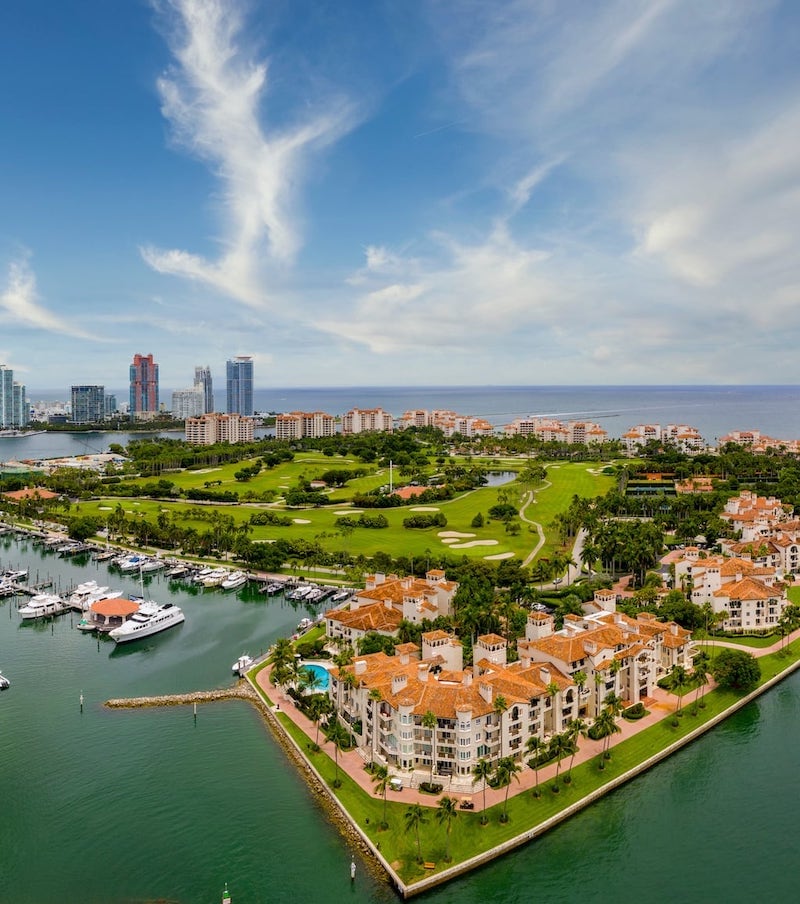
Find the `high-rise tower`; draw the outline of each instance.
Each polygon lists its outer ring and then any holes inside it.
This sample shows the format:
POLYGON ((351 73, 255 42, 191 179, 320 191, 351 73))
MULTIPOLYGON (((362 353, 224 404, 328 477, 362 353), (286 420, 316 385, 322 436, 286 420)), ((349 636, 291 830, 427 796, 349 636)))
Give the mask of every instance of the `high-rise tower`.
POLYGON ((227 396, 227 412, 248 416, 253 416, 253 366, 252 357, 246 356, 240 356, 226 362, 226 372, 227 396))
POLYGON ((214 404, 212 378, 209 366, 195 366, 195 372, 194 383, 195 387, 201 390, 203 394, 203 411, 200 413, 210 413, 214 411, 214 404))
POLYGON ((151 416, 158 412, 159 406, 159 386, 158 365, 154 362, 152 354, 145 356, 136 354, 130 367, 130 416, 134 418, 151 416))

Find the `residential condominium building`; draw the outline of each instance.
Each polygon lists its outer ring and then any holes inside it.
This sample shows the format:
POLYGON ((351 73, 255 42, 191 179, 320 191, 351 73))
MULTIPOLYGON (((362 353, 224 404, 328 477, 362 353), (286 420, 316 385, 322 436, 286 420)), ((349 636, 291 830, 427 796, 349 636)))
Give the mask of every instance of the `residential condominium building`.
POLYGON ((473 666, 464 668, 461 642, 442 630, 422 634, 421 645, 401 644, 392 658, 381 652, 356 657, 352 665, 331 670, 330 701, 356 738, 363 757, 386 765, 395 771, 435 773, 471 787, 472 768, 482 758, 493 766, 505 755, 521 761, 527 754, 527 741, 534 736, 545 743, 578 716, 593 717, 601 711, 606 696, 612 692, 629 703, 649 698, 657 680, 677 664, 687 667, 691 664, 690 632, 645 613, 635 620, 615 611, 602 610, 588 616, 567 618, 563 631, 555 631, 552 617, 538 612, 529 616, 525 638, 519 641, 519 660, 508 663, 507 639, 493 634, 479 636, 473 646, 473 666), (431 713, 436 725, 428 725, 431 713))
POLYGON ((469 437, 483 435, 491 435, 494 431, 493 425, 481 417, 470 415, 462 415, 450 410, 437 409, 430 411, 422 409, 406 411, 398 421, 398 429, 406 429, 412 427, 434 427, 443 431, 446 436, 451 436, 456 433, 469 437))
POLYGON ((649 442, 656 442, 670 445, 685 453, 699 452, 705 448, 705 443, 697 428, 687 425, 666 424, 640 424, 631 427, 622 435, 622 440, 629 455, 633 455, 649 442))
POLYGON ((600 444, 606 442, 608 435, 606 431, 596 423, 581 421, 562 422, 552 418, 529 417, 518 418, 503 428, 506 436, 533 436, 544 442, 557 442, 573 444, 600 444))
POLYGON ((209 366, 195 366, 194 388, 201 390, 203 397, 203 408, 200 414, 214 412, 213 382, 209 366))
POLYGON ((240 356, 226 362, 226 379, 227 413, 232 414, 237 413, 244 416, 252 416, 254 411, 253 404, 253 358, 248 356, 240 356))
POLYGON ((106 404, 105 387, 101 385, 72 385, 71 390, 71 421, 76 424, 97 423, 104 421, 106 414, 106 404))
POLYGON ((196 386, 192 389, 178 390, 173 392, 172 397, 172 414, 175 419, 180 420, 185 420, 189 418, 195 418, 204 414, 204 394, 201 387, 196 386))
POLYGON ((145 419, 154 417, 159 411, 159 369, 151 354, 144 356, 140 354, 136 354, 130 367, 130 391, 129 414, 132 419, 145 419))
POLYGON ((13 370, 5 365, 0 365, 0 429, 18 429, 26 426, 30 421, 30 409, 26 399, 26 388, 24 384, 13 381, 13 370))
POLYGON ((288 440, 301 439, 306 437, 315 438, 334 436, 336 432, 336 422, 333 416, 321 411, 307 412, 296 411, 277 415, 275 426, 276 440, 288 440))
POLYGON ((393 432, 393 420, 392 415, 386 412, 382 408, 366 409, 353 408, 342 416, 342 434, 353 434, 371 431, 393 432))
POLYGON ((236 443, 252 442, 254 435, 255 419, 234 414, 208 413, 196 418, 187 418, 185 425, 186 442, 191 444, 210 445, 223 442, 236 443))

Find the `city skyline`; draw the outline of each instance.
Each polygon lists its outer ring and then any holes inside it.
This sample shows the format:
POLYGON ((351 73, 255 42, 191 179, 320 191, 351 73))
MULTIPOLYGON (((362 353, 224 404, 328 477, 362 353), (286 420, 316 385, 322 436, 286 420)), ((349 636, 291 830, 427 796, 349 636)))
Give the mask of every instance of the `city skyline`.
POLYGON ((794 351, 800 330, 799 190, 800 64, 795 47, 800 11, 790 2, 693 4, 683 0, 544 3, 531 1, 384 4, 197 0, 31 3, 9 0, 0 7, 0 43, 10 138, 4 145, 0 181, 5 216, 0 238, 0 357, 33 394, 72 382, 122 387, 115 363, 146 347, 162 365, 162 384, 185 388, 198 361, 210 361, 214 372, 235 355, 252 354, 260 386, 515 385, 797 383, 794 351))

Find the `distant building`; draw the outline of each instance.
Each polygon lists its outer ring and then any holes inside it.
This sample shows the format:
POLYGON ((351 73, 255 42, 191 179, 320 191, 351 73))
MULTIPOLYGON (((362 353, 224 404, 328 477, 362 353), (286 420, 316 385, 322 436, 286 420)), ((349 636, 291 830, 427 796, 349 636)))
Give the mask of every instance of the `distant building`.
POLYGON ((336 432, 336 425, 335 418, 331 415, 321 411, 309 412, 294 411, 277 415, 276 420, 276 440, 289 440, 305 438, 316 438, 334 436, 336 432))
POLYGON ((203 395, 203 410, 199 413, 210 413, 214 411, 213 385, 210 367, 206 366, 195 366, 195 372, 194 383, 195 389, 200 389, 203 395))
POLYGON ((174 391, 172 395, 172 415, 177 420, 185 420, 188 418, 195 418, 204 414, 204 394, 202 388, 196 385, 195 388, 183 390, 174 391))
POLYGON ((130 367, 130 397, 129 412, 132 419, 145 419, 156 416, 159 409, 159 371, 158 366, 154 361, 152 353, 146 356, 136 354, 130 367))
POLYGON ((234 414, 208 413, 196 418, 190 418, 186 420, 185 429, 187 443, 201 445, 210 445, 222 442, 236 443, 251 442, 254 436, 255 419, 234 414))
POLYGON ((608 435, 606 431, 596 423, 581 421, 562 422, 552 418, 529 417, 517 419, 504 427, 504 431, 507 436, 519 435, 524 436, 531 435, 544 442, 559 442, 573 444, 601 444, 607 441, 608 435))
POLYGON ((98 423, 104 420, 106 415, 105 388, 101 385, 72 385, 71 390, 71 401, 72 421, 77 424, 98 423))
POLYGON ((353 434, 365 432, 393 432, 393 420, 392 415, 386 412, 382 408, 368 409, 353 408, 342 417, 342 434, 353 434))
POLYGON ((687 425, 680 425, 670 424, 663 426, 659 424, 639 424, 632 427, 622 435, 622 440, 629 455, 635 454, 649 442, 657 442, 671 445, 686 453, 702 451, 705 447, 705 443, 697 428, 687 425))
POLYGON ((227 410, 228 414, 237 414, 247 416, 253 416, 253 361, 251 356, 240 356, 227 361, 226 367, 227 410))
POLYGON ((116 395, 114 394, 105 395, 105 412, 106 418, 110 417, 118 411, 116 395))
POLYGON ((451 436, 455 433, 470 437, 482 435, 492 435, 494 431, 493 425, 484 419, 476 416, 459 414, 454 411, 437 409, 430 411, 422 409, 413 409, 405 412, 398 421, 399 430, 414 427, 419 428, 431 426, 442 430, 446 436, 451 436))
POLYGON ((12 418, 13 426, 18 429, 26 426, 30 421, 30 407, 26 398, 26 388, 24 384, 18 382, 14 382, 12 388, 12 418))
POLYGON ((24 384, 13 381, 13 370, 5 365, 0 365, 0 429, 18 429, 27 425, 30 420, 30 410, 25 398, 26 388, 24 384))

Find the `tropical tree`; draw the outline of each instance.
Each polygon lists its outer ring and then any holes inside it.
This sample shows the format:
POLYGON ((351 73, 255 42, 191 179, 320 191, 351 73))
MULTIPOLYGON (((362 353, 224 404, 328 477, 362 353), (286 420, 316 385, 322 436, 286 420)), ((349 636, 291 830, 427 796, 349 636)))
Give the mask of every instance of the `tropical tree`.
POLYGON ((536 787, 534 790, 534 796, 540 796, 538 776, 539 759, 545 746, 544 741, 536 735, 531 735, 526 742, 526 748, 528 752, 532 754, 534 765, 536 787))
POLYGON ((677 699, 675 711, 676 717, 681 711, 681 706, 684 689, 688 676, 686 669, 681 665, 675 664, 668 675, 669 687, 676 693, 677 699))
POLYGON ((388 824, 386 820, 387 790, 388 790, 390 777, 388 767, 382 765, 375 767, 372 773, 372 781, 375 786, 375 793, 382 795, 384 804, 383 809, 383 818, 381 828, 386 828, 388 824))
POLYGON ((709 673, 709 668, 708 659, 705 654, 701 654, 695 659, 693 668, 692 677, 697 683, 697 690, 694 705, 695 712, 698 706, 701 689, 707 684, 709 673))
POLYGON ((417 856, 418 863, 422 860, 419 827, 427 823, 426 809, 418 803, 416 803, 409 806, 404 815, 407 831, 414 831, 416 838, 418 851, 417 856))
POLYGON ((552 737, 549 743, 549 751, 557 761, 557 767, 552 790, 558 791, 559 787, 558 782, 561 765, 561 759, 569 751, 569 740, 565 733, 558 733, 552 737))
POLYGON ((432 784, 433 780, 433 776, 436 759, 436 737, 437 719, 435 715, 432 711, 428 710, 422 717, 422 726, 431 731, 431 756, 430 783, 432 784))
POLYGON ((506 756, 499 759, 494 771, 494 779, 497 787, 506 787, 503 811, 501 817, 502 822, 507 822, 507 804, 510 787, 512 780, 519 782, 519 775, 521 768, 512 757, 506 756))
POLYGON ((505 697, 501 694, 498 694, 494 699, 493 710, 497 716, 500 729, 500 752, 502 757, 504 747, 503 726, 503 714, 508 708, 508 704, 505 697))
POLYGON ((436 817, 438 822, 445 826, 446 836, 445 859, 448 863, 450 861, 449 846, 449 840, 452 821, 458 814, 456 798, 444 796, 440 799, 436 817))
POLYGON ((328 740, 332 742, 334 746, 335 760, 335 777, 333 785, 335 789, 341 786, 338 773, 339 769, 338 765, 339 751, 349 743, 349 734, 345 728, 339 721, 337 717, 334 717, 333 721, 328 723, 326 733, 328 740))
POLYGON ((569 768, 565 782, 567 783, 571 782, 571 776, 574 759, 578 749, 577 741, 579 737, 586 738, 589 726, 587 722, 580 717, 576 717, 568 723, 567 731, 570 742, 572 746, 572 751, 569 768))
POLYGON ((601 750, 601 754, 600 769, 604 768, 604 759, 610 757, 609 748, 611 735, 619 729, 616 723, 614 716, 610 710, 604 709, 596 718, 593 724, 593 729, 598 737, 603 737, 603 742, 601 750))
POLYGON ((484 758, 480 758, 476 764, 472 767, 473 785, 477 784, 478 782, 483 781, 483 810, 481 814, 481 823, 484 824, 488 821, 485 814, 486 808, 486 790, 488 781, 493 772, 491 764, 484 758))
POLYGON ((290 680, 292 671, 295 661, 294 649, 289 638, 281 638, 275 643, 271 659, 272 661, 271 681, 277 686, 281 686, 290 680))
POLYGON ((319 750, 319 733, 321 720, 323 715, 331 714, 332 708, 331 702, 327 696, 319 695, 315 695, 312 699, 308 708, 308 712, 316 728, 314 749, 319 750))

